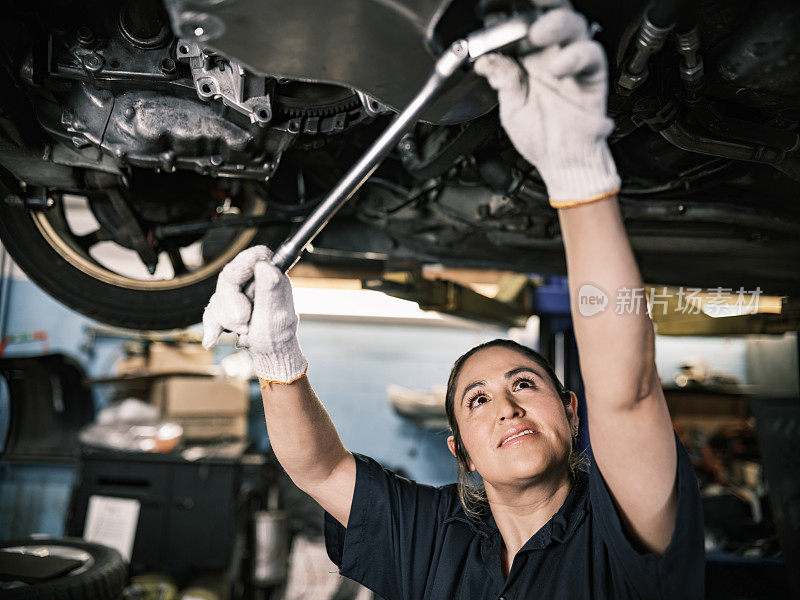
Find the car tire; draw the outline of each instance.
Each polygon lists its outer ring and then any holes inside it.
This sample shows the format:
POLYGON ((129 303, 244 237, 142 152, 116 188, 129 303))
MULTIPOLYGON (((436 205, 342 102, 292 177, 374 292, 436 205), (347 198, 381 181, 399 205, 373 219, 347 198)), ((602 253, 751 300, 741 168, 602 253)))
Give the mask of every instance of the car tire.
POLYGON ((80 551, 91 556, 92 562, 86 569, 80 572, 29 585, 2 590, 0 594, 4 600, 119 600, 128 577, 128 566, 117 551, 108 547, 74 538, 13 541, 0 543, 0 551, 20 546, 29 547, 54 546, 74 551, 80 551))
MULTIPOLYGON (((215 288, 216 277, 224 264, 199 281, 172 289, 131 289, 103 281, 85 272, 69 261, 48 242, 35 222, 33 213, 0 201, 0 239, 18 266, 46 292, 69 307, 89 317, 113 326, 143 330, 161 330, 181 328, 197 323, 201 320, 203 310, 215 288)), ((278 225, 260 228, 247 245, 265 244, 273 248, 286 237, 289 227, 278 225)))

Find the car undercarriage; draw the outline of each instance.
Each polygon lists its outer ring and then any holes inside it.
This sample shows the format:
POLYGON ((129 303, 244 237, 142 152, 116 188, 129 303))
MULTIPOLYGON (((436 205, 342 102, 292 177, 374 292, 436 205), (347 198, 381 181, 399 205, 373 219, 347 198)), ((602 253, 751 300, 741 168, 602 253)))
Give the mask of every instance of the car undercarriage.
MULTIPOLYGON (((515 11, 516 2, 421 1, 394 12, 376 3, 344 2, 334 8, 314 0, 230 3, 65 1, 10 5, 1 19, 0 64, 0 237, 18 264, 41 286, 67 304, 102 321, 130 327, 161 329, 196 323, 221 267, 240 250, 257 242, 275 246, 297 227, 405 104, 440 50, 497 11, 515 11), (110 245, 135 257, 143 268, 133 274, 118 268, 110 245), (92 226, 76 226, 88 214, 92 226)), ((619 197, 625 223, 645 281, 662 284, 754 289, 790 297, 800 292, 800 206, 800 67, 800 8, 794 3, 703 2, 576 4, 594 23, 609 58, 611 87, 608 110, 617 125, 609 141, 623 181, 619 197)), ((467 73, 449 89, 315 241, 304 262, 338 266, 443 264, 452 267, 489 268, 548 275, 566 272, 559 226, 538 173, 516 153, 499 125, 493 92, 476 76, 467 73)))

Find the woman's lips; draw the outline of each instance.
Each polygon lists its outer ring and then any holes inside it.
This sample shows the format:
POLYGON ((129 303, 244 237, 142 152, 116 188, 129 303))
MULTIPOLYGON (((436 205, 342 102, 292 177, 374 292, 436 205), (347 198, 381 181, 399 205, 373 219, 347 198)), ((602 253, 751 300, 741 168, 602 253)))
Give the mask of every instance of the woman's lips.
POLYGON ((499 447, 505 447, 517 445, 524 442, 529 439, 536 434, 536 431, 529 428, 527 428, 515 433, 507 438, 501 443, 499 447))

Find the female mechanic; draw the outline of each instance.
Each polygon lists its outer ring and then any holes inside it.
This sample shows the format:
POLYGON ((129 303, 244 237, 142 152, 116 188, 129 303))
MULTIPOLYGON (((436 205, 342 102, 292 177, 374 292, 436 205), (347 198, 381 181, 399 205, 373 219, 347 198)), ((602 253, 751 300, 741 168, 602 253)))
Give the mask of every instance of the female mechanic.
POLYGON ((539 170, 560 221, 567 262, 573 320, 586 392, 591 453, 588 471, 575 467, 573 448, 578 426, 577 397, 563 387, 545 360, 534 351, 503 339, 474 348, 456 361, 447 387, 446 408, 452 434, 447 443, 459 466, 459 483, 438 487, 422 485, 393 474, 371 459, 345 450, 330 419, 306 378, 307 363, 296 338, 297 321, 289 279, 269 263, 270 251, 262 246, 246 250, 224 268, 204 316, 204 346, 212 346, 224 328, 239 333, 238 346, 249 349, 260 379, 268 434, 274 453, 292 480, 326 510, 326 546, 340 573, 372 589, 385 600, 596 598, 700 599, 703 594, 703 526, 698 489, 688 457, 674 434, 654 361, 654 330, 644 305, 619 315, 610 304, 617 291, 644 287, 622 223, 616 195, 620 182, 606 139, 614 124, 606 117, 607 69, 603 50, 591 37, 586 20, 562 0, 538 0, 537 5, 551 8, 531 26, 529 37, 537 51, 517 61, 501 55, 484 56, 474 66, 498 92, 501 122, 519 153, 539 170), (606 295, 606 309, 583 312, 582 299, 606 295), (239 288, 252 277, 256 278, 253 306, 239 288))

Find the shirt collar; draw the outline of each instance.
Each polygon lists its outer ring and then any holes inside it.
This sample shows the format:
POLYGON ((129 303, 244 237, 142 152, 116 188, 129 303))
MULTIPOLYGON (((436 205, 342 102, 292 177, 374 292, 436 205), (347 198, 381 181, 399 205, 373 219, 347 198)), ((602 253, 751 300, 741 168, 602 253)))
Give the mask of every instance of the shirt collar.
MULTIPOLYGON (((568 542, 583 519, 587 511, 588 473, 580 471, 565 500, 557 513, 534 534, 523 546, 520 551, 541 549, 545 547, 551 542, 564 543, 568 542)), ((460 502, 456 508, 455 513, 444 521, 445 524, 452 522, 460 522, 466 524, 476 533, 487 539, 500 541, 500 533, 493 516, 490 512, 478 521, 468 518, 460 502)))
POLYGON ((537 531, 523 546, 519 551, 525 551, 543 549, 552 542, 559 543, 567 543, 583 520, 587 510, 586 506, 588 486, 588 474, 583 471, 579 471, 565 501, 554 516, 537 531))
POLYGON ((499 531, 496 526, 493 516, 489 512, 488 519, 485 515, 481 520, 472 519, 467 516, 461 503, 459 502, 456 507, 453 515, 444 520, 444 524, 455 522, 459 522, 468 525, 474 533, 480 535, 485 538, 490 539, 499 534, 499 531))

